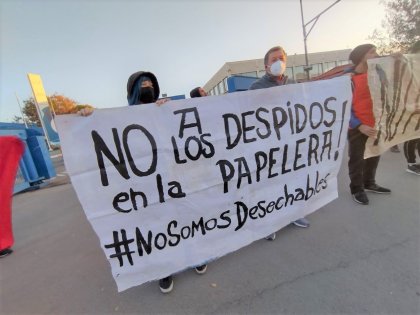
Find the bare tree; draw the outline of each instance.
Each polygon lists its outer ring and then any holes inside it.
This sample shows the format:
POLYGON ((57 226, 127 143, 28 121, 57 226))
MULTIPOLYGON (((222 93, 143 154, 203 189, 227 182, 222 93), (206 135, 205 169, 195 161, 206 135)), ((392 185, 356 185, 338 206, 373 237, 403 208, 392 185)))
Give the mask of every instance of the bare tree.
POLYGON ((384 53, 386 54, 399 51, 403 53, 407 53, 414 43, 420 40, 420 4, 419 0, 383 0, 381 4, 385 4, 386 14, 385 18, 382 22, 382 29, 375 29, 369 39, 375 43, 380 53, 384 53))

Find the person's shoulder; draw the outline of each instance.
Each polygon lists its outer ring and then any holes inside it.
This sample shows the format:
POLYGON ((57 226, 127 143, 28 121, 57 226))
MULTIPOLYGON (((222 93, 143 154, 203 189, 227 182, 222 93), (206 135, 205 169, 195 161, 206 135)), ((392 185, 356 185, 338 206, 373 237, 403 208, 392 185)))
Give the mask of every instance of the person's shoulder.
POLYGON ((355 68, 355 67, 356 66, 352 65, 348 67, 343 69, 342 74, 354 74, 356 73, 355 68))
POLYGON ((249 88, 249 90, 252 90, 264 88, 264 86, 262 82, 263 82, 264 77, 263 77, 261 78, 260 78, 253 82, 249 88))
POLYGON ((298 82, 292 78, 288 77, 287 76, 286 84, 294 84, 298 82))

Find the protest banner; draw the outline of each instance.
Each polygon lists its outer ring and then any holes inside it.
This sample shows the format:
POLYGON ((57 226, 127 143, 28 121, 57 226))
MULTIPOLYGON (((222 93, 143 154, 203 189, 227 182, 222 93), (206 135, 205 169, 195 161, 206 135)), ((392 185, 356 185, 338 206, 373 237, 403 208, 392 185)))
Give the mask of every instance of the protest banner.
POLYGON ((154 104, 97 110, 89 118, 72 115, 59 116, 57 121, 66 168, 88 219, 100 240, 101 246, 109 262, 119 291, 199 265, 239 249, 280 229, 295 220, 313 212, 337 197, 337 177, 346 140, 351 100, 351 81, 347 76, 329 80, 214 96, 169 102, 159 107, 154 104))
POLYGON ((366 145, 364 156, 365 158, 380 155, 394 145, 416 138, 420 138, 420 54, 412 54, 399 57, 387 57, 368 60, 368 79, 373 105, 373 111, 375 119, 375 128, 377 132, 376 138, 368 138, 366 145))

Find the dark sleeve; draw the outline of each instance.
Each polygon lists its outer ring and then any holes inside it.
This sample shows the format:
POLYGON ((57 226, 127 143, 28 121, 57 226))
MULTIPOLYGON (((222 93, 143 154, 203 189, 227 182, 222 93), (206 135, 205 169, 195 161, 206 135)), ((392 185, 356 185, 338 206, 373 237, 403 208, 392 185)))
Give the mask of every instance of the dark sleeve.
POLYGON ((265 87, 261 84, 261 80, 257 80, 253 82, 249 88, 249 90, 252 90, 261 89, 265 87))
MULTIPOLYGON (((349 127, 352 129, 356 129, 362 124, 360 120, 357 117, 354 111, 354 105, 352 101, 351 110, 351 114, 349 123, 349 127)), ((352 94, 354 94, 354 84, 352 80, 351 81, 352 94)))
POLYGON ((353 107, 353 105, 352 104, 351 113, 349 124, 349 127, 352 129, 356 129, 362 124, 360 120, 359 120, 354 112, 353 107))

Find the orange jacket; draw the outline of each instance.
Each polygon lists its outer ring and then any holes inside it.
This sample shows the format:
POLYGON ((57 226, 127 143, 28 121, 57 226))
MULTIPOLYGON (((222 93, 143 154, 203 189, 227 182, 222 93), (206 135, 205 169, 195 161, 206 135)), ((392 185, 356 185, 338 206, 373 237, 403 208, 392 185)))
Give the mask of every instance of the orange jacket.
POLYGON ((373 105, 369 89, 367 77, 367 73, 362 74, 355 74, 352 76, 353 88, 353 100, 351 117, 350 122, 350 128, 357 128, 360 124, 364 124, 374 128, 375 122, 373 111, 373 105))

